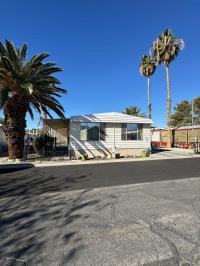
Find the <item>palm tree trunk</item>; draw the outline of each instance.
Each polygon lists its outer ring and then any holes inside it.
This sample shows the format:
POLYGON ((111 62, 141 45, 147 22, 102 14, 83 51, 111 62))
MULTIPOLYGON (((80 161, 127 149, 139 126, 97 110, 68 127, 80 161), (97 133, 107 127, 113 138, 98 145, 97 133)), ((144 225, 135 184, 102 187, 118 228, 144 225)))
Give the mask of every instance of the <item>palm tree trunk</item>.
POLYGON ((5 134, 7 139, 8 145, 8 154, 10 159, 23 158, 24 145, 24 141, 26 124, 25 115, 26 117, 26 105, 22 96, 18 95, 13 95, 8 101, 6 104, 4 108, 5 124, 5 134))
POLYGON ((151 119, 152 117, 151 111, 151 107, 150 92, 150 79, 148 76, 147 80, 148 84, 148 118, 151 119))
POLYGON ((169 65, 166 65, 166 70, 167 86, 167 126, 170 127, 171 119, 171 93, 170 84, 169 69, 169 65))
POLYGON ((167 63, 166 67, 166 71, 167 85, 167 104, 166 109, 167 107, 167 113, 166 117, 168 130, 168 145, 166 146, 171 147, 171 132, 170 128, 171 124, 171 96, 170 81, 169 70, 169 66, 167 63))

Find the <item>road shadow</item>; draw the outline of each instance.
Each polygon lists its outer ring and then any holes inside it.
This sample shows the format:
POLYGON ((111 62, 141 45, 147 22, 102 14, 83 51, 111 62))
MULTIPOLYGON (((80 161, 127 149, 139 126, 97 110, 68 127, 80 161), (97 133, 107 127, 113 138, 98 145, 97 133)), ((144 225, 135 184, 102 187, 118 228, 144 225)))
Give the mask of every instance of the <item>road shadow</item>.
POLYGON ((171 151, 171 150, 164 148, 166 149, 158 148, 152 148, 151 153, 154 154, 158 153, 171 151))
POLYGON ((60 169, 59 167, 53 170, 54 167, 46 168, 34 168, 13 173, 0 175, 0 265, 11 266, 32 265, 30 266, 41 265, 65 265, 75 260, 78 255, 86 248, 81 235, 80 226, 85 224, 92 213, 93 208, 103 209, 107 207, 105 204, 105 197, 100 197, 92 192, 91 196, 91 189, 84 189, 71 192, 72 187, 77 186, 88 182, 87 178, 91 176, 92 172, 84 172, 79 169, 68 172, 66 167, 60 169))
POLYGON ((33 266, 38 265, 58 265, 65 265, 76 257, 79 252, 85 248, 79 229, 78 224, 82 224, 89 218, 89 214, 82 212, 87 208, 93 208, 100 203, 100 199, 95 197, 90 197, 88 189, 72 195, 55 194, 31 195, 24 194, 13 197, 5 198, 1 198, 0 205, 0 265, 12 266, 23 265, 29 265, 33 266))
POLYGON ((0 174, 4 174, 13 172, 20 171, 28 169, 35 167, 34 164, 30 163, 22 163, 18 164, 0 164, 0 174))
MULTIPOLYGON (((191 177, 191 168, 193 176, 199 175, 200 167, 199 159, 189 159, 156 161, 107 164, 83 165, 34 168, 19 172, 1 175, 0 180, 0 265, 16 265, 21 262, 16 260, 24 260, 27 265, 66 265, 70 261, 72 266, 78 255, 79 259, 83 251, 87 249, 87 244, 84 244, 81 226, 86 225, 95 207, 101 215, 101 210, 107 207, 113 205, 109 219, 115 220, 116 215, 115 210, 115 199, 109 194, 110 200, 106 201, 104 196, 99 196, 98 193, 90 193, 93 188, 97 187, 118 185, 144 182, 149 181, 160 181, 168 179, 174 179, 173 171, 176 172, 176 178, 184 178, 191 177)), ((98 229, 102 230, 107 223, 103 220, 99 225, 98 229)), ((170 261, 162 261, 162 266, 166 265, 170 261)), ((98 220, 103 219, 99 214, 98 220)))
MULTIPOLYGON (((5 197, 18 196, 23 195, 28 197, 41 194, 54 192, 58 192, 70 190, 71 186, 77 183, 83 183, 86 178, 91 174, 89 173, 85 174, 77 173, 76 170, 74 174, 68 174, 67 171, 61 171, 61 175, 60 172, 61 168, 57 168, 55 172, 51 167, 44 168, 46 169, 40 168, 34 168, 13 173, 5 174, 0 176, 0 198, 5 197)), ((83 189, 87 189, 85 186, 83 189)))

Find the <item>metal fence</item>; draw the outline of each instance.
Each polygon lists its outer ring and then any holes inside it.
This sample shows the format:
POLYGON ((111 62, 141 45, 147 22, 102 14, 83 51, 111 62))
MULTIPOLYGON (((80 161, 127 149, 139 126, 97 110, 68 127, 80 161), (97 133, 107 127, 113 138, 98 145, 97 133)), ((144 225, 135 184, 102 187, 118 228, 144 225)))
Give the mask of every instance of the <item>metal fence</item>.
MULTIPOLYGON (((54 138, 54 142, 52 146, 52 147, 47 148, 39 150, 37 150, 34 146, 34 141, 38 136, 42 135, 42 129, 38 130, 26 130, 26 134, 24 142, 24 156, 23 156, 25 160, 28 159, 47 157, 53 157, 68 156, 68 140, 66 128, 61 128, 59 129, 51 132, 47 132, 48 135, 54 138)), ((7 157, 8 155, 8 148, 6 138, 3 130, 0 126, 0 157, 7 157)))
POLYGON ((51 158, 52 157, 67 157, 68 155, 68 145, 60 144, 53 145, 53 147, 45 148, 38 150, 35 149, 34 145, 28 143, 28 145, 26 142, 24 149, 24 158, 25 160, 30 159, 34 159, 47 157, 51 158))

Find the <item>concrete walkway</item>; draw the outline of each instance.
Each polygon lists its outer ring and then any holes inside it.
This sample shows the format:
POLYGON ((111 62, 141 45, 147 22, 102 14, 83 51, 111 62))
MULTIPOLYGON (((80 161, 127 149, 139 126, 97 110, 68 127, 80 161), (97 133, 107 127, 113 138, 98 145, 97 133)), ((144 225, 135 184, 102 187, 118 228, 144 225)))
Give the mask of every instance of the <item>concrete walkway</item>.
POLYGON ((196 157, 200 156, 199 154, 195 154, 192 149, 188 149, 174 148, 166 149, 168 148, 164 148, 160 149, 155 149, 151 155, 151 158, 154 159, 174 159, 181 158, 196 157))

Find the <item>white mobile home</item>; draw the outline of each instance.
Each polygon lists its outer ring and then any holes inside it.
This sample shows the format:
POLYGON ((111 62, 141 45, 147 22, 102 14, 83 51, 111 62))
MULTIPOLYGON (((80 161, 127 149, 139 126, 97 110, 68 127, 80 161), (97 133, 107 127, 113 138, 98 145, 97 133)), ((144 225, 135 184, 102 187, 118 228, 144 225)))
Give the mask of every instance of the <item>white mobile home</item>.
POLYGON ((142 151, 151 147, 151 132, 150 127, 153 121, 147 118, 138 117, 116 112, 109 112, 107 113, 103 113, 83 115, 70 117, 70 124, 69 145, 70 153, 72 158, 79 158, 83 154, 87 154, 89 158, 98 157, 111 157, 113 153, 118 153, 122 156, 132 156, 141 154, 142 151))

